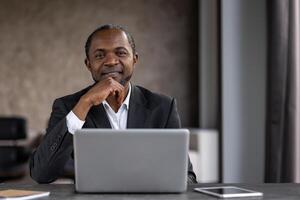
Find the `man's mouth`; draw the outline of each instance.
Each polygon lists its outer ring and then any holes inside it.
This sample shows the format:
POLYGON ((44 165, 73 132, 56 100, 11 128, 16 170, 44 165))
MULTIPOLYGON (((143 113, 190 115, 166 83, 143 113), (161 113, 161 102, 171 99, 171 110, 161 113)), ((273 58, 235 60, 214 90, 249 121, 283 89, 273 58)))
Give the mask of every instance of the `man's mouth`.
POLYGON ((103 72, 101 75, 104 77, 116 77, 121 75, 123 73, 120 71, 112 71, 108 72, 103 72))

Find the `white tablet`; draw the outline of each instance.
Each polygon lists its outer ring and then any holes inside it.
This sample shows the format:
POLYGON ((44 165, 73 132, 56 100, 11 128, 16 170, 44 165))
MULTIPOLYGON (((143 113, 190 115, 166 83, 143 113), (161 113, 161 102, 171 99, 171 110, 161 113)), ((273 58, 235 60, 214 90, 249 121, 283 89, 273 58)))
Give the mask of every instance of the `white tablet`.
POLYGON ((207 194, 221 198, 225 198, 242 197, 256 197, 263 196, 263 193, 246 189, 232 186, 222 186, 218 187, 208 187, 198 188, 194 188, 195 191, 207 194))

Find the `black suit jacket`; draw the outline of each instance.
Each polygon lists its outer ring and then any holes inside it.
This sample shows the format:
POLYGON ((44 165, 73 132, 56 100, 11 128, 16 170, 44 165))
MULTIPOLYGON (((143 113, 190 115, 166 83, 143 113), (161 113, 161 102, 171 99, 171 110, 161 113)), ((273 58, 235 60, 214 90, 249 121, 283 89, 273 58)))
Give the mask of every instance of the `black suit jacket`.
MULTIPOLYGON (((53 106, 51 115, 46 133, 42 142, 30 158, 30 176, 36 181, 40 183, 49 183, 54 181, 63 174, 66 163, 72 160, 73 152, 73 136, 68 131, 66 123, 66 116, 73 108, 77 103, 82 95, 86 93, 91 87, 90 86, 74 94, 63 97, 55 100, 53 106)), ((132 90, 129 105, 127 124, 127 128, 180 128, 180 119, 177 110, 175 100, 169 97, 153 93, 141 87, 132 85, 132 90)), ((83 128, 111 128, 109 120, 102 104, 91 108, 87 116, 83 128)), ((196 177, 193 171, 192 165, 189 159, 188 170, 188 183, 196 183, 196 177)))

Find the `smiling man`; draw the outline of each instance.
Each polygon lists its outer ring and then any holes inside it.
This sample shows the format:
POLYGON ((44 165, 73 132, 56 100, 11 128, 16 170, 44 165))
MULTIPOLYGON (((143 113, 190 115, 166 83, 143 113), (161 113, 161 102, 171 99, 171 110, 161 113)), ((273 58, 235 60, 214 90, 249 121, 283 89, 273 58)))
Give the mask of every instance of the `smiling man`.
MULTIPOLYGON (((114 25, 104 25, 95 30, 88 38, 85 47, 86 56, 85 63, 95 82, 94 84, 74 94, 68 95, 55 100, 53 106, 46 134, 41 144, 32 155, 30 161, 30 173, 32 178, 40 183, 49 183, 54 181, 64 173, 64 168, 68 165, 73 166, 73 140, 72 136, 76 130, 83 128, 111 128, 115 129, 138 128, 180 128, 180 119, 177 111, 175 99, 154 93, 142 87, 133 85, 130 82, 138 56, 136 52, 134 40, 130 34, 120 26, 114 25)), ((196 178, 192 168, 192 165, 189 160, 188 177, 188 183, 196 183, 196 178)))

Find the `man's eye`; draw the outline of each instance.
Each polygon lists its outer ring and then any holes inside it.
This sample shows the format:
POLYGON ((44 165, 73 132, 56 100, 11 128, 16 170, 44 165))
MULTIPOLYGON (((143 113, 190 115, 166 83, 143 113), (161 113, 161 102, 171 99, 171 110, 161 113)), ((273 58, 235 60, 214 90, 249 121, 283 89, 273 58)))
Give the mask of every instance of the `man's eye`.
POLYGON ((119 51, 118 50, 117 55, 122 57, 127 55, 127 52, 123 51, 119 51))
POLYGON ((97 54, 96 53, 95 58, 100 59, 104 58, 104 54, 97 54))

